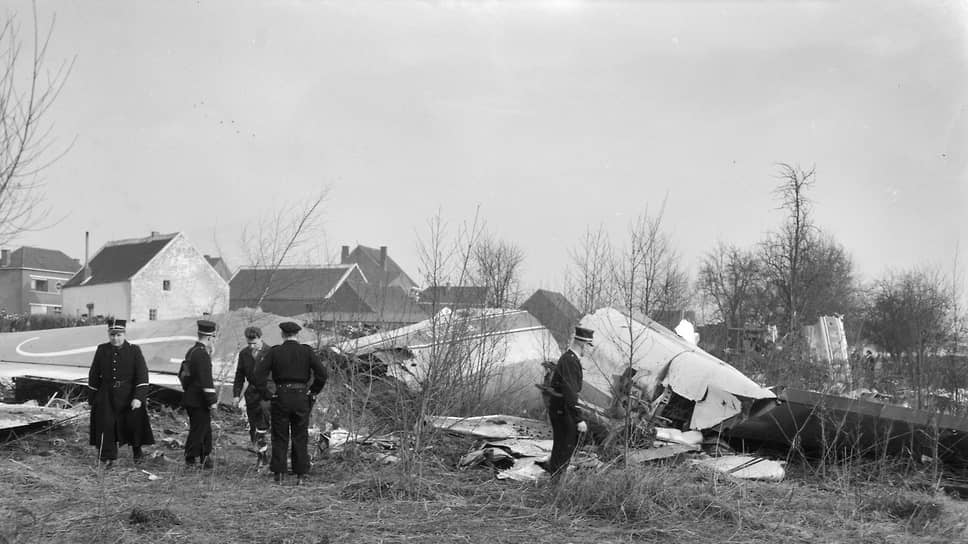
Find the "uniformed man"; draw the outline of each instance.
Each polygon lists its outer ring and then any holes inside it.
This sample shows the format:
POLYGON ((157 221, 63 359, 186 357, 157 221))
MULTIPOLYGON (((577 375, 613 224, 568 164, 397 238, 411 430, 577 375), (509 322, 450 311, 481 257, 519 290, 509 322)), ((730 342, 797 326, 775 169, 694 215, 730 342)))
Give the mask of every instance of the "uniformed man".
POLYGON ((90 369, 88 382, 90 411, 90 444, 98 448, 99 458, 105 468, 111 468, 118 455, 118 445, 131 444, 134 463, 140 463, 144 457, 142 446, 155 444, 145 404, 148 391, 148 368, 139 346, 128 343, 125 337, 126 320, 110 319, 108 323, 109 342, 98 345, 90 369))
POLYGON ((581 390, 583 379, 581 360, 593 347, 593 330, 577 326, 570 347, 559 358, 550 384, 552 392, 548 401, 548 408, 553 434, 553 446, 549 460, 537 463, 557 480, 566 470, 577 444, 578 434, 587 432, 587 426, 578 407, 578 395, 581 390))
MULTIPOLYGON (((244 334, 248 347, 239 352, 233 388, 234 404, 238 405, 244 388, 244 398, 251 442, 258 452, 258 466, 268 465, 268 434, 270 426, 271 409, 269 401, 263 400, 262 396, 253 384, 256 366, 265 356, 270 346, 264 345, 261 328, 254 326, 250 326, 245 329, 244 334)), ((267 385, 270 393, 274 393, 274 386, 271 382, 267 385)))
POLYGON ((315 351, 309 346, 298 342, 299 325, 293 322, 284 322, 279 325, 284 339, 283 343, 272 347, 256 367, 255 384, 264 399, 271 401, 271 456, 270 467, 276 482, 282 483, 286 473, 287 461, 286 455, 291 435, 292 443, 291 458, 293 471, 297 476, 297 485, 303 481, 309 471, 308 430, 311 411, 317 395, 324 387, 328 374, 315 351), (269 378, 275 383, 275 395, 268 389, 269 378))
POLYGON ((213 381, 211 356, 216 335, 217 324, 208 320, 197 320, 197 341, 188 351, 185 356, 190 376, 189 381, 184 387, 182 404, 186 409, 189 419, 189 432, 185 445, 185 456, 186 466, 193 467, 199 464, 206 469, 212 468, 214 464, 211 454, 213 445, 211 422, 212 414, 217 408, 217 396, 213 381))

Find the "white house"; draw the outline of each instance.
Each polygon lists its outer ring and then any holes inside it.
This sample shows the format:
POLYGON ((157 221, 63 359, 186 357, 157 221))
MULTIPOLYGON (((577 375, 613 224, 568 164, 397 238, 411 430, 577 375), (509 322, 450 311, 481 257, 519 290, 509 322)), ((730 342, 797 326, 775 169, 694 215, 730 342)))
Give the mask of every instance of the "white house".
POLYGON ((227 312, 229 304, 229 284, 213 267, 203 254, 180 233, 160 234, 154 232, 147 238, 113 241, 105 244, 84 267, 63 285, 63 313, 70 315, 111 316, 132 321, 170 319, 227 312))

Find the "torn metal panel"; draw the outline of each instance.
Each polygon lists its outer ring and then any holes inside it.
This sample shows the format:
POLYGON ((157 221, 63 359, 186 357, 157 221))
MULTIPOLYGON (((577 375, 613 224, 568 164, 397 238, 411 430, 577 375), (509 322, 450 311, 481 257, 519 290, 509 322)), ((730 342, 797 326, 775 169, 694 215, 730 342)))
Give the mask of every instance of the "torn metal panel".
POLYGON ((816 324, 804 326, 803 331, 813 358, 823 363, 827 368, 834 382, 842 388, 848 388, 852 382, 852 376, 848 356, 848 349, 842 316, 821 316, 816 324))
MULTIPOLYGON (((87 382, 90 362, 87 367, 41 363, 9 363, 0 361, 0 380, 13 380, 21 378, 71 385, 86 386, 87 382)), ((181 386, 175 374, 154 372, 149 371, 149 384, 181 391, 181 386)))
POLYGON ((538 438, 551 438, 551 428, 547 422, 514 416, 498 415, 486 416, 469 417, 431 416, 427 418, 426 423, 436 428, 456 433, 475 437, 491 439, 502 439, 521 438, 525 439, 538 438))
POLYGON ((632 378, 635 386, 651 400, 657 398, 665 388, 671 389, 675 394, 695 403, 687 425, 689 429, 709 429, 743 412, 743 399, 771 399, 776 396, 773 392, 755 383, 733 367, 693 345, 650 319, 645 323, 629 318, 617 310, 605 308, 583 318, 580 325, 596 331, 595 348, 583 363, 586 384, 599 391, 612 391, 613 380, 625 372, 630 364, 636 372, 632 378))
POLYGON ((642 463, 664 459, 674 458, 687 453, 692 453, 701 451, 701 447, 697 445, 679 444, 673 444, 662 444, 652 448, 631 450, 626 456, 627 460, 631 463, 642 463))
POLYGON ((84 414, 82 410, 56 408, 39 406, 34 403, 18 404, 0 404, 0 430, 7 430, 39 424, 47 424, 59 421, 63 421, 84 414))
POLYGON ((726 455, 728 456, 712 457, 692 460, 693 465, 711 469, 740 479, 745 479, 778 482, 783 480, 786 474, 783 461, 771 460, 763 457, 743 455, 726 455))
POLYGON ((968 418, 940 414, 860 399, 855 399, 795 389, 786 389, 779 392, 776 401, 758 406, 748 418, 725 430, 723 434, 728 439, 783 448, 797 447, 809 455, 819 455, 826 451, 845 451, 850 454, 907 454, 919 459, 924 455, 954 466, 968 467, 968 418))

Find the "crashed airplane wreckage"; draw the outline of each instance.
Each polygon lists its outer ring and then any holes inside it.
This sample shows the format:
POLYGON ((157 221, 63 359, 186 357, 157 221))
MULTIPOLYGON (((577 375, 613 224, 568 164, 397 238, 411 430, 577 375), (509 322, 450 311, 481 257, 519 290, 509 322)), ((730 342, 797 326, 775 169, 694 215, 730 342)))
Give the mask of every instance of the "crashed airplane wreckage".
MULTIPOLYGON (((728 364, 653 321, 632 319, 615 309, 604 308, 582 318, 579 325, 596 330, 596 347, 583 362, 582 408, 601 426, 614 428, 631 411, 635 418, 680 431, 700 431, 709 441, 747 451, 765 446, 785 453, 795 449, 807 455, 822 455, 831 448, 850 449, 851 454, 906 454, 920 460, 924 455, 954 466, 968 466, 968 419, 873 402, 792 389, 762 387, 728 364)), ((468 351, 468 356, 481 357, 485 345, 494 361, 491 371, 501 383, 491 389, 506 393, 508 402, 539 401, 535 387, 544 372, 542 364, 557 359, 557 346, 550 332, 525 310, 468 310, 453 313, 445 311, 431 319, 408 327, 352 340, 340 346, 344 352, 387 364, 388 373, 416 386, 425 375, 434 346, 463 339, 475 342, 477 347, 468 351), (464 334, 455 339, 454 329, 464 334), (449 332, 445 339, 439 331, 449 332)))

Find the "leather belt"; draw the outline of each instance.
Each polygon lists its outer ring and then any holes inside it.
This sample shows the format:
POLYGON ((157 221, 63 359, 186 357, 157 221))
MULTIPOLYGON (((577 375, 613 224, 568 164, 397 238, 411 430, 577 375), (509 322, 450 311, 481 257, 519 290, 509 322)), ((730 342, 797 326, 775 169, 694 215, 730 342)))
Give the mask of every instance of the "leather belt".
POLYGON ((307 385, 302 383, 286 383, 278 384, 277 382, 276 387, 278 389, 301 390, 307 389, 307 385))

